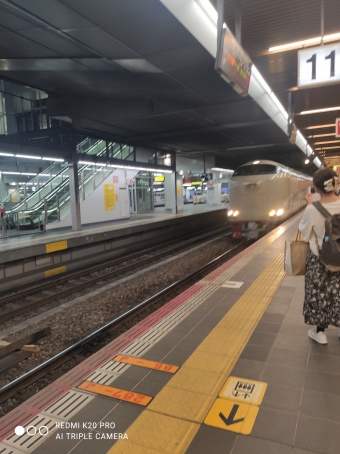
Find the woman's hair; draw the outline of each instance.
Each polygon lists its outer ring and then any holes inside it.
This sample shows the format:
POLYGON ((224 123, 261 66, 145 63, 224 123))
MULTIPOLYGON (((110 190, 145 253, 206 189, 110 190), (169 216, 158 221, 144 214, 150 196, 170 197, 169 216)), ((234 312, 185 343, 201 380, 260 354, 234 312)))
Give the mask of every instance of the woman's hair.
POLYGON ((328 193, 332 192, 337 191, 338 187, 338 177, 337 173, 330 168, 322 168, 315 172, 313 176, 313 185, 324 193, 328 193))

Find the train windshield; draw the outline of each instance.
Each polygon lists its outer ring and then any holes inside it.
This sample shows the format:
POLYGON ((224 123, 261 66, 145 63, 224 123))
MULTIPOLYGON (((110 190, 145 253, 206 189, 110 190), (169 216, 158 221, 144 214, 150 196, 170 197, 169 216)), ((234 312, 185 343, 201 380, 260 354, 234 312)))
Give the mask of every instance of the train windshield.
POLYGON ((242 166, 235 170, 235 171, 232 176, 246 176, 251 175, 270 174, 277 173, 277 168, 275 165, 269 164, 253 164, 255 165, 250 165, 242 166))

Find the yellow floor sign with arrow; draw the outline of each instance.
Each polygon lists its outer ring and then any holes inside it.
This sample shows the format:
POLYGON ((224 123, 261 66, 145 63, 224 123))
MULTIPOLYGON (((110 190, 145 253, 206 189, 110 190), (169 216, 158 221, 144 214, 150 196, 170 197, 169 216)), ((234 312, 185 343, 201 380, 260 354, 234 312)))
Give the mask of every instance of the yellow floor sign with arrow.
POLYGON ((251 433, 254 424, 259 410, 258 405, 261 404, 267 385, 267 383, 236 377, 229 377, 213 405, 204 421, 204 424, 247 435, 251 433))

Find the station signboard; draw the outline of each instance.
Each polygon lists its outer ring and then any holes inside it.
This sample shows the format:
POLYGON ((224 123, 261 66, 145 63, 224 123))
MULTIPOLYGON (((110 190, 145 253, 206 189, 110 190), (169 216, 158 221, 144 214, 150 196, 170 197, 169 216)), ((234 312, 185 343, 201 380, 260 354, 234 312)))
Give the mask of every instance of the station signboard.
POLYGON ((243 96, 248 94, 252 63, 249 57, 228 28, 223 28, 221 31, 215 64, 215 69, 237 92, 243 96))
POLYGON ((339 83, 340 79, 340 43, 333 43, 335 44, 324 45, 310 48, 310 47, 303 49, 298 52, 298 80, 297 84, 299 88, 319 86, 331 83, 339 83))

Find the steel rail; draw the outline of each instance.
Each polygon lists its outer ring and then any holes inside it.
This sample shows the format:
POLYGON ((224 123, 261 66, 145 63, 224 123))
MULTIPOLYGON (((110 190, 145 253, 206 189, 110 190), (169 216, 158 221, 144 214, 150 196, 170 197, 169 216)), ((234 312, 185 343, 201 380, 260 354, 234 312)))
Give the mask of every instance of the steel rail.
MULTIPOLYGON (((27 286, 25 287, 29 287, 22 291, 17 291, 16 293, 0 298, 0 306, 16 300, 22 297, 28 296, 50 288, 54 286, 60 285, 70 280, 79 278, 103 269, 117 265, 123 262, 137 258, 143 255, 151 253, 158 250, 163 247, 166 248, 174 244, 178 244, 179 241, 184 241, 192 239, 192 242, 199 241, 199 237, 206 234, 207 239, 217 233, 225 230, 224 226, 211 232, 211 230, 203 231, 198 235, 193 238, 190 236, 185 236, 179 239, 169 241, 161 245, 153 246, 131 254, 119 257, 115 259, 103 262, 91 267, 81 268, 80 271, 69 273, 58 278, 53 277, 50 281, 33 287, 27 286)), ((231 234, 230 232, 225 234, 231 234)))
POLYGON ((210 268, 225 260, 226 256, 244 244, 244 242, 234 246, 224 253, 183 278, 179 280, 152 296, 137 305, 96 330, 82 339, 73 344, 38 366, 4 386, 0 390, 0 404, 12 396, 18 391, 20 387, 27 387, 48 373, 43 371, 53 365, 56 369, 58 361, 62 364, 71 358, 61 360, 78 348, 82 347, 91 340, 107 331, 112 331, 150 306, 174 291, 187 282, 197 277, 210 268), (33 377, 38 374, 38 378, 33 377))
MULTIPOLYGON (((38 300, 13 310, 1 313, 1 322, 5 321, 23 314, 33 309, 44 305, 64 296, 69 295, 85 288, 90 287, 101 281, 111 279, 127 272, 134 268, 145 265, 158 259, 182 249, 185 245, 181 244, 174 247, 169 251, 161 252, 158 254, 151 257, 148 257, 138 262, 132 263, 121 268, 107 273, 103 275, 94 277, 87 281, 74 284, 73 286, 44 297, 38 300)), ((190 242, 190 245, 198 242, 202 240, 202 238, 196 238, 190 242)), ((87 274, 93 273, 99 269, 94 267, 87 274)), ((121 263, 128 261, 127 257, 119 262, 121 263)), ((77 278, 73 277, 69 277, 66 281, 69 281, 77 278)), ((109 266, 101 266, 105 269, 109 266)), ((78 279, 83 276, 81 274, 78 279)), ((55 285, 61 285, 60 284, 53 284, 55 285)))

